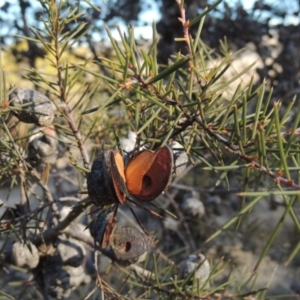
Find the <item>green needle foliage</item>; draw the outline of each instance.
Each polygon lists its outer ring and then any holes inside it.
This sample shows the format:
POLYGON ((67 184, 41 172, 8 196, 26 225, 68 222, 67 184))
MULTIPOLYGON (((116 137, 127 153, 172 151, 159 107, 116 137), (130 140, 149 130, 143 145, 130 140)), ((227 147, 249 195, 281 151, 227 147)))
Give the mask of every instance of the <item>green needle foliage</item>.
MULTIPOLYGON (((281 196, 285 207, 281 217, 267 238, 255 266, 239 278, 233 278, 228 270, 229 263, 223 260, 211 261, 211 271, 205 283, 201 285, 195 278, 195 272, 185 279, 179 278, 179 268, 175 263, 185 250, 176 248, 166 253, 163 245, 150 254, 141 266, 134 265, 124 268, 114 264, 107 274, 103 274, 84 288, 77 288, 74 293, 87 300, 98 294, 104 299, 196 299, 248 299, 252 296, 256 299, 266 297, 266 288, 255 288, 256 273, 288 216, 292 219, 297 236, 300 232, 300 226, 295 206, 299 201, 300 179, 299 154, 300 116, 299 101, 294 97, 286 107, 279 101, 273 101, 271 92, 266 91, 265 82, 258 85, 252 79, 246 83, 240 79, 254 67, 255 62, 229 78, 226 74, 237 54, 229 52, 226 40, 221 42, 219 51, 210 48, 200 40, 206 14, 221 2, 220 0, 194 20, 185 20, 183 3, 179 2, 181 12, 182 38, 178 40, 184 42, 189 54, 175 53, 169 60, 168 65, 159 65, 157 61, 157 48, 158 38, 154 24, 151 46, 145 48, 136 41, 134 28, 130 26, 125 34, 117 25, 118 41, 107 28, 111 48, 109 55, 99 52, 97 57, 88 54, 75 60, 72 54, 89 29, 87 24, 77 23, 77 19, 84 13, 79 2, 76 6, 72 1, 39 1, 48 18, 43 20, 44 28, 31 28, 32 36, 20 37, 36 44, 46 52, 47 69, 26 69, 26 81, 48 95, 56 108, 56 115, 53 127, 56 133, 55 139, 67 149, 68 164, 74 166, 76 190, 74 194, 88 203, 85 179, 97 154, 104 148, 117 148, 121 137, 132 131, 137 134, 136 150, 143 146, 151 150, 177 141, 187 154, 191 163, 197 165, 198 172, 210 173, 210 192, 216 191, 219 185, 235 191, 240 199, 239 211, 221 227, 207 232, 202 241, 211 241, 233 230, 238 231, 257 203, 266 197, 281 196), (190 26, 198 26, 196 37, 189 36, 190 26), (220 281, 220 276, 226 276, 226 280, 220 281)), ((79 206, 63 221, 58 217, 52 225, 40 226, 51 214, 59 216, 58 198, 53 190, 28 163, 26 153, 33 128, 13 120, 13 109, 8 101, 11 91, 5 79, 5 69, 1 69, 0 92, 0 147, 1 159, 0 166, 1 186, 7 188, 6 200, 10 200, 14 186, 21 190, 20 204, 27 208, 22 215, 14 215, 8 222, 6 217, 1 219, 2 249, 3 254, 9 241, 13 238, 26 244, 41 247, 42 241, 49 243, 53 239, 67 233, 68 226, 83 212, 88 213, 87 205, 79 206), (40 187, 42 194, 35 191, 36 185, 40 187), (39 209, 30 208, 38 205, 39 209)), ((43 291, 39 288, 26 288, 24 298, 42 297, 43 291)), ((287 265, 297 256, 300 246, 298 242, 288 254, 287 265)), ((15 292, 1 284, 1 295, 8 298, 15 292)), ((167 210, 162 201, 158 200, 160 211, 167 210)), ((84 5, 93 5, 88 1, 84 1, 84 5)))

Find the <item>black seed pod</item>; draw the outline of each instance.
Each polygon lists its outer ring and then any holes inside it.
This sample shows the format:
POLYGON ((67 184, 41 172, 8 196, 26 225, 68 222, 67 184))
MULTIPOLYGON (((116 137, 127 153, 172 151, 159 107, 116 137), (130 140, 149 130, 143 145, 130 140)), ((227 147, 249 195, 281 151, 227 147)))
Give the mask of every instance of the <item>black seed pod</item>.
POLYGON ((91 171, 88 175, 87 180, 87 185, 88 193, 91 199, 95 205, 103 207, 103 206, 118 203, 118 199, 114 188, 113 179, 111 173, 111 167, 112 169, 111 160, 111 156, 112 150, 104 150, 101 154, 93 163, 91 171))
POLYGON ((117 221, 112 208, 111 207, 108 209, 100 212, 93 220, 90 224, 89 226, 90 232, 93 237, 98 244, 99 244, 101 248, 105 248, 108 246, 111 236, 115 229, 115 226, 117 221))

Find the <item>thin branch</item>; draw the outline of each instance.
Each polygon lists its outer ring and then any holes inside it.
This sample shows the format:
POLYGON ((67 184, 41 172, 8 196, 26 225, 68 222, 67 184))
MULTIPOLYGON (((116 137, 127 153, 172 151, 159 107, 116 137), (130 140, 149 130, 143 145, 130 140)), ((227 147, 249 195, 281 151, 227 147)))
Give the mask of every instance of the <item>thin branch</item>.
POLYGON ((294 183, 294 181, 289 180, 269 170, 265 167, 250 157, 244 154, 239 150, 235 150, 237 146, 233 145, 230 141, 225 138, 218 133, 214 132, 211 128, 207 127, 204 126, 200 117, 196 117, 196 120, 203 129, 216 139, 223 144, 229 149, 236 155, 237 155, 242 159, 249 163, 249 167, 259 170, 259 171, 264 173, 273 179, 276 183, 280 183, 285 185, 291 188, 296 190, 300 190, 300 185, 294 183))
POLYGON ((2 225, 6 225, 13 224, 23 221, 25 219, 30 218, 35 215, 42 211, 43 209, 52 204, 53 203, 45 203, 44 205, 40 206, 32 211, 25 214, 19 217, 7 219, 0 220, 0 224, 2 225))
POLYGON ((34 178, 36 183, 43 189, 46 201, 52 204, 52 209, 56 215, 57 217, 59 214, 59 209, 56 204, 53 197, 51 192, 49 188, 46 184, 44 184, 41 178, 36 169, 32 169, 30 172, 30 175, 34 178))
POLYGON ((63 78, 62 73, 63 67, 61 61, 60 62, 61 57, 59 39, 60 39, 59 34, 59 28, 60 26, 59 21, 59 17, 57 7, 53 10, 55 11, 55 15, 53 19, 53 29, 55 49, 55 55, 57 71, 57 83, 59 88, 60 96, 60 100, 64 104, 60 106, 63 110, 64 114, 69 125, 77 142, 78 147, 81 153, 85 169, 89 169, 89 160, 90 162, 89 156, 83 142, 82 136, 76 124, 70 108, 68 107, 64 82, 68 78, 63 78))
MULTIPOLYGON (((243 149, 249 148, 250 147, 256 144, 258 142, 255 140, 251 140, 244 144, 243 145, 243 149)), ((280 137, 284 138, 290 135, 292 131, 290 129, 287 130, 280 133, 280 137)), ((275 133, 266 137, 266 141, 272 141, 278 137, 279 136, 275 133)), ((296 137, 300 137, 300 128, 296 128, 294 134, 296 137)), ((238 145, 236 145, 232 144, 231 146, 234 151, 238 150, 240 149, 238 145)), ((247 129, 249 129, 253 127, 253 123, 247 125, 247 129)), ((234 130, 235 129, 230 129, 226 128, 225 130, 230 132, 234 130)))
POLYGON ((31 239, 32 243, 36 245, 40 245, 44 242, 49 242, 55 239, 60 234, 88 207, 91 203, 89 199, 84 199, 79 203, 75 206, 73 208, 67 217, 66 217, 54 227, 49 229, 45 230, 41 236, 37 236, 31 239))
POLYGON ((188 47, 189 53, 192 53, 192 51, 189 36, 189 20, 186 20, 186 17, 184 5, 184 1, 180 0, 176 0, 176 1, 178 4, 181 16, 181 17, 177 19, 182 23, 183 28, 183 32, 185 41, 186 42, 188 47))
MULTIPOLYGON (((60 107, 69 125, 69 126, 73 133, 77 143, 78 148, 81 154, 83 160, 84 166, 86 169, 90 169, 90 163, 89 165, 90 159, 88 153, 84 144, 82 136, 76 124, 72 113, 71 110, 68 105, 66 99, 61 98, 61 99, 64 103, 61 104, 60 107)), ((65 92, 61 91, 62 96, 65 94, 62 94, 63 93, 65 92)), ((60 88, 63 89, 63 86, 60 88)))

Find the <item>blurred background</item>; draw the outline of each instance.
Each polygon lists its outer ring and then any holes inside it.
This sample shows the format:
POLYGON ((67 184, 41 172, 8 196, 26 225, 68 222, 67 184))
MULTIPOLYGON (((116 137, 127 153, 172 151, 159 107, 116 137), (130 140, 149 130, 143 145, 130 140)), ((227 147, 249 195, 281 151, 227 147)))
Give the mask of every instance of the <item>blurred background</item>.
MULTIPOLYGON (((207 16, 202 34, 203 41, 212 48, 219 49, 219 41, 226 37, 230 50, 234 51, 245 48, 244 60, 251 62, 257 60, 256 72, 257 78, 260 82, 266 77, 268 81, 268 86, 274 88, 273 96, 277 98, 291 97, 299 92, 300 31, 299 29, 300 5, 298 0, 282 1, 223 1, 207 16)), ((160 39, 158 47, 158 58, 161 63, 166 63, 171 54, 178 51, 186 52, 184 44, 178 43, 174 39, 182 36, 182 25, 178 22, 179 12, 177 2, 172 0, 158 1, 141 1, 137 0, 107 1, 92 1, 95 9, 82 1, 77 4, 86 9, 86 13, 78 22, 85 22, 87 26, 93 25, 83 39, 73 46, 74 60, 93 55, 96 57, 99 51, 104 52, 109 55, 109 44, 105 27, 109 27, 116 38, 120 39, 115 26, 117 22, 121 29, 125 31, 127 26, 134 26, 137 37, 143 45, 152 37, 152 22, 156 22, 160 39)), ((20 66, 41 67, 43 59, 46 54, 42 48, 33 42, 26 42, 18 37, 24 35, 30 37, 32 34, 29 27, 42 28, 43 11, 40 2, 33 0, 29 1, 19 0, 10 1, 0 0, 0 41, 2 50, 4 54, 3 62, 8 80, 15 80, 15 75, 21 75, 20 66)), ((185 4, 187 19, 192 19, 214 2, 203 0, 187 0, 185 4)))

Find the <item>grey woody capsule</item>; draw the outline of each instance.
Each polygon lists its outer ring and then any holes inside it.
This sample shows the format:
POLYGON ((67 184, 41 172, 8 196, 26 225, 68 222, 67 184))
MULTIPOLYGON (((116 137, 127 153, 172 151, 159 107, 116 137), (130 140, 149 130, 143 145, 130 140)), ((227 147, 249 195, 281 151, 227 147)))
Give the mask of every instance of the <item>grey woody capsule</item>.
POLYGON ((110 240, 110 244, 118 260, 124 261, 128 260, 131 264, 132 263, 138 260, 140 256, 150 249, 151 245, 154 240, 154 235, 146 235, 145 233, 141 232, 135 227, 123 227, 116 230, 113 234, 110 240))
POLYGON ((31 89, 25 88, 16 88, 9 94, 10 105, 18 109, 13 110, 14 113, 19 120, 26 123, 32 123, 38 126, 48 127, 52 124, 54 117, 54 106, 50 99, 41 93, 31 89))
POLYGON ((47 127, 46 130, 42 131, 39 129, 29 138, 28 151, 28 160, 35 165, 42 165, 47 163, 54 164, 58 157, 58 140, 54 137, 56 137, 55 131, 47 127))

